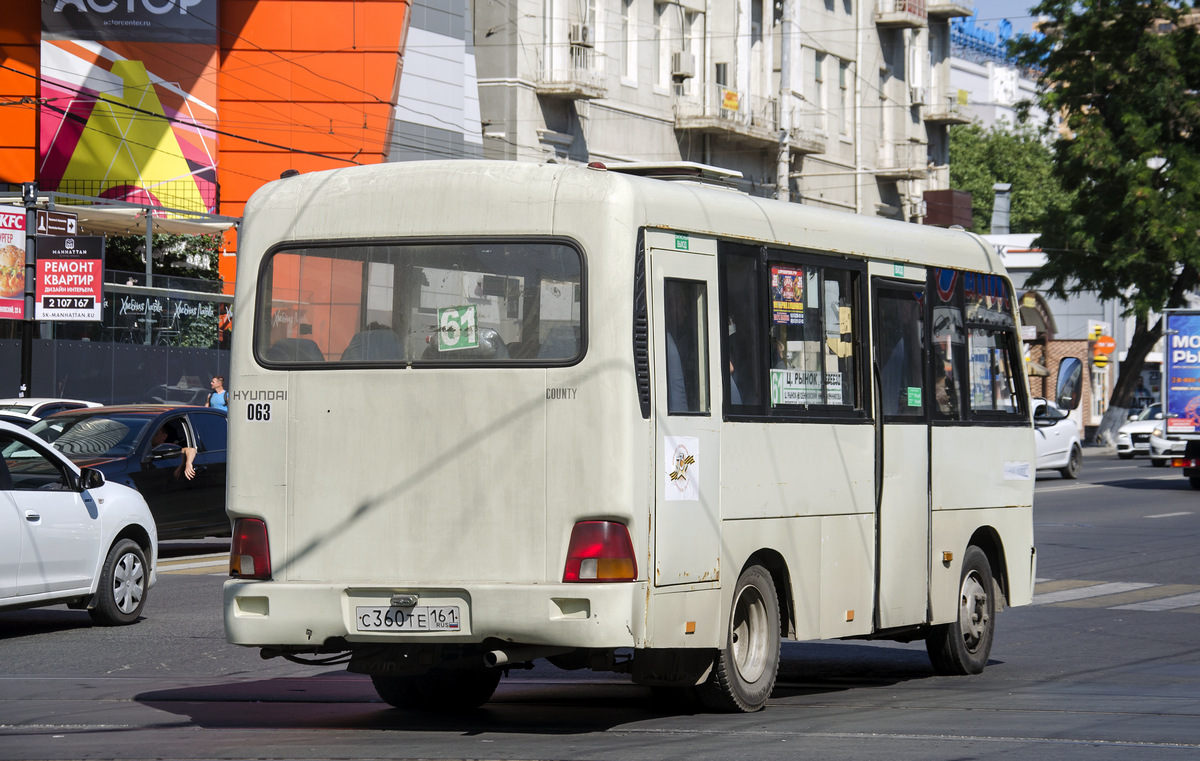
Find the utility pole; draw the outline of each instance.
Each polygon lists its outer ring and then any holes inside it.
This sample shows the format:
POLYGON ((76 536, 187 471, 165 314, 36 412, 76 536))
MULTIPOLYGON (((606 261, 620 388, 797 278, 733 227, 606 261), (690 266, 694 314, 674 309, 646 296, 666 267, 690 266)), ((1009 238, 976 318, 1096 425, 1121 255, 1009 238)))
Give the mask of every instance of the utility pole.
POLYGON ((21 370, 19 392, 18 396, 23 398, 32 396, 32 349, 34 337, 34 304, 36 279, 36 209, 38 190, 36 182, 27 182, 22 184, 22 199, 26 211, 25 218, 25 272, 24 317, 22 323, 21 370))
POLYGON ((791 66, 791 58, 793 38, 794 0, 783 0, 781 35, 780 82, 778 105, 779 131, 779 148, 777 164, 777 185, 776 198, 785 202, 790 201, 790 138, 792 109, 791 66))

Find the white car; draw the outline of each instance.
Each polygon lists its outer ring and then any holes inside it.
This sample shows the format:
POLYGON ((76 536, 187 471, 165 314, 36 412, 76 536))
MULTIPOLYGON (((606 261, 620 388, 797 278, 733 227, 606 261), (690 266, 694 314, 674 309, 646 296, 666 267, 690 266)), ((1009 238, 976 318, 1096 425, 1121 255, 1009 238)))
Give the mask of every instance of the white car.
POLYGON ((96 402, 72 399, 54 398, 40 398, 25 397, 0 399, 0 411, 20 413, 42 418, 60 411, 102 406, 96 402))
POLYGON ((116 483, 108 483, 98 469, 80 468, 39 438, 14 425, 0 422, 0 610, 63 604, 76 609, 87 609, 95 622, 109 626, 136 622, 145 604, 148 590, 156 582, 157 533, 148 505, 137 491, 116 483))
POLYGON ((1037 464, 1037 469, 1058 469, 1064 478, 1073 479, 1078 478, 1082 463, 1082 453, 1080 431, 1078 424, 1054 404, 1046 399, 1037 398, 1033 400, 1037 464))
POLYGON ((1149 449, 1152 466, 1163 467, 1169 464, 1172 459, 1184 456, 1187 442, 1182 440, 1169 440, 1164 437, 1165 421, 1160 420, 1151 432, 1149 439, 1149 449))
POLYGON ((1153 404, 1130 416, 1129 421, 1119 428, 1116 439, 1116 448, 1118 457, 1122 459, 1129 459, 1139 454, 1144 455, 1150 453, 1149 437, 1154 428, 1160 426, 1163 417, 1161 404, 1153 404))

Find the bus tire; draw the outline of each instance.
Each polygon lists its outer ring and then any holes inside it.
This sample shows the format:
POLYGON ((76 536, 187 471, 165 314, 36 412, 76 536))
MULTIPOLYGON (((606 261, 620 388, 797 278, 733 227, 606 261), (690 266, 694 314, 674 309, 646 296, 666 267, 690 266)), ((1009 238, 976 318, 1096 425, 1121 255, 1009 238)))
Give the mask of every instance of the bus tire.
POLYGON ((762 566, 747 567, 738 579, 734 592, 725 647, 718 651, 708 680, 698 687, 698 696, 709 709, 732 712, 753 712, 761 709, 770 697, 777 677, 780 653, 780 618, 778 597, 771 575, 762 566))
POLYGON ((96 603, 88 612, 94 623, 105 626, 127 625, 136 621, 144 607, 148 590, 149 576, 145 555, 141 547, 131 539, 125 538, 117 541, 110 549, 103 564, 97 588, 96 603))
POLYGON ((978 546, 970 545, 965 553, 962 567, 957 622, 933 626, 926 639, 926 647, 935 672, 942 675, 964 675, 981 673, 987 664, 994 636, 995 614, 994 583, 987 556, 978 546))
POLYGON ((396 708, 452 713, 472 710, 481 706, 491 698, 497 688, 502 670, 491 668, 469 669, 435 669, 420 675, 412 676, 389 676, 375 675, 371 677, 374 688, 381 699, 396 708))
POLYGON ((1081 450, 1076 446, 1072 446, 1070 456, 1067 465, 1059 470, 1064 479, 1077 479, 1080 473, 1082 461, 1082 457, 1081 450))
POLYGON ((1200 490, 1200 476, 1190 476, 1189 481, 1190 485, 1193 490, 1200 490))

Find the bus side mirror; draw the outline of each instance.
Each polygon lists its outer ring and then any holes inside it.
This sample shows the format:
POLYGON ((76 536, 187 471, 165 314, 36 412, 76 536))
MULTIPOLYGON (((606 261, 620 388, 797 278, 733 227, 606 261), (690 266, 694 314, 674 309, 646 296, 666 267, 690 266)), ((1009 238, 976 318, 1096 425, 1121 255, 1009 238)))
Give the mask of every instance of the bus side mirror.
POLYGON ((1058 407, 1063 410, 1072 410, 1077 408, 1081 400, 1083 363, 1077 358, 1069 357, 1061 360, 1058 371, 1058 380, 1055 400, 1058 407))

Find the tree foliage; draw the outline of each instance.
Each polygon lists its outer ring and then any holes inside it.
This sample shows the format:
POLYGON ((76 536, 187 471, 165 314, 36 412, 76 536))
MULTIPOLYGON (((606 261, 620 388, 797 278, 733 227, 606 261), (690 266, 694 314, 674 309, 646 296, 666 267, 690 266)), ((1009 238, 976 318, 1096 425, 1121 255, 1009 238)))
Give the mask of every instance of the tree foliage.
MULTIPOLYGON (((1101 298, 1118 300, 1136 319, 1136 329, 1109 409, 1114 418, 1128 406, 1145 356, 1161 335, 1161 320, 1151 324, 1151 313, 1183 305, 1185 293, 1196 286, 1200 263, 1200 40, 1195 26, 1181 26, 1181 0, 1044 0, 1030 12, 1049 18, 1041 39, 1020 38, 1011 50, 1026 65, 1040 69, 1038 102, 1045 111, 1063 116, 1065 129, 1055 143, 1054 172, 1063 186, 1075 190, 1062 204, 1050 207, 1038 240, 1049 259, 1033 279, 1061 297, 1084 290, 1095 291, 1101 298)), ((1102 434, 1112 422, 1106 412, 1102 434)))
POLYGON ((1008 183, 1012 185, 1009 228, 1011 233, 1037 233, 1043 228, 1046 209, 1052 205, 1064 205, 1063 190, 1053 172, 1053 153, 1031 125, 1013 127, 1001 123, 990 128, 975 123, 953 127, 949 130, 950 186, 972 193, 972 231, 982 234, 990 233, 994 199, 993 184, 1008 183))
MULTIPOLYGON (((219 234, 197 235, 153 234, 152 241, 154 260, 153 269, 155 275, 162 275, 210 280, 220 280, 218 264, 222 239, 219 234)), ((145 271, 145 236, 114 236, 107 239, 105 249, 105 269, 139 273, 145 271)))

